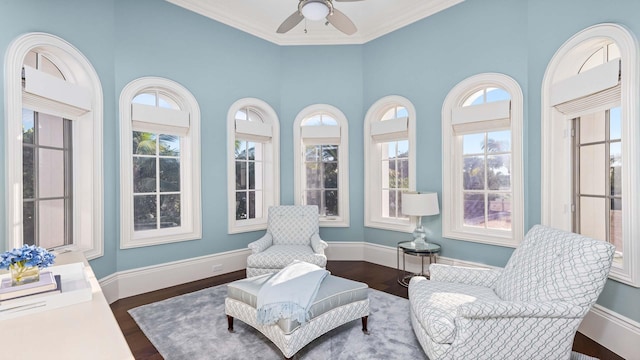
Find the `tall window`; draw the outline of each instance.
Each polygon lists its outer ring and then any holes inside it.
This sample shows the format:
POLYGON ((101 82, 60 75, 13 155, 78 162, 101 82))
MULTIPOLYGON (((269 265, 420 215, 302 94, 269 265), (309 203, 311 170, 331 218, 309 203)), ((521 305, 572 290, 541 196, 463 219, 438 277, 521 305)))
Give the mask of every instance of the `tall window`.
POLYGON ((298 116, 294 124, 295 190, 297 204, 318 205, 321 226, 348 226, 349 222, 348 193, 348 148, 347 144, 348 132, 346 117, 337 109, 328 105, 316 105, 304 109, 298 116))
POLYGON ((102 183, 102 91, 98 76, 86 57, 66 41, 52 35, 41 33, 29 33, 21 36, 13 41, 7 52, 5 67, 6 150, 5 157, 7 179, 6 208, 8 229, 6 239, 8 249, 27 244, 33 244, 49 248, 66 247, 82 250, 89 260, 103 254, 102 183))
POLYGON ((364 142, 366 158, 365 167, 365 226, 401 231, 412 231, 415 227, 408 216, 402 214, 401 196, 402 192, 415 190, 415 111, 412 104, 405 98, 397 96, 388 96, 377 101, 369 110, 365 118, 364 142))
POLYGON ((279 131, 277 115, 267 103, 258 99, 247 98, 239 100, 230 107, 228 117, 228 140, 230 156, 228 162, 229 211, 228 232, 233 233, 258 230, 266 228, 266 217, 268 207, 279 203, 279 131))
POLYGON ((135 80, 126 86, 121 95, 121 169, 121 249, 171 242, 197 239, 201 237, 199 109, 197 103, 191 94, 179 84, 166 79, 149 77, 135 80))
POLYGON ((443 236, 448 237, 507 246, 516 246, 522 238, 523 217, 522 139, 522 94, 518 85, 512 79, 500 74, 482 74, 470 78, 457 85, 449 94, 443 107, 443 141, 444 145, 443 174, 443 236))
POLYGON ((637 75, 638 71, 637 46, 633 36, 624 28, 614 24, 601 24, 585 29, 568 40, 556 53, 547 68, 543 84, 542 133, 542 222, 547 225, 584 234, 593 238, 612 243, 617 247, 610 277, 636 287, 640 286, 640 242, 638 238, 640 226, 632 214, 637 214, 640 201, 636 197, 638 182, 637 157, 639 152, 637 95, 638 91, 637 75))
POLYGON ((28 109, 23 109, 23 164, 23 243, 48 248, 53 248, 73 244, 72 160, 71 135, 71 121, 59 117, 41 113, 28 109))

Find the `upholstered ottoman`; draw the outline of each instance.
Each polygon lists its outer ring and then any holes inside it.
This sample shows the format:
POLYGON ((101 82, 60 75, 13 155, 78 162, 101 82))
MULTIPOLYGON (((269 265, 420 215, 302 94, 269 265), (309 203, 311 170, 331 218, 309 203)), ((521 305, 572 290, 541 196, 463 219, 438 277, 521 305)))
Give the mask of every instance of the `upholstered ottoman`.
POLYGON ((266 274, 250 278, 242 279, 228 284, 228 293, 225 302, 225 313, 227 314, 229 331, 233 333, 233 319, 236 318, 253 327, 272 341, 282 352, 286 358, 290 358, 303 347, 321 335, 345 323, 361 318, 363 332, 367 333, 367 320, 369 313, 368 284, 329 275, 325 277, 320 286, 310 309, 312 319, 302 325, 295 320, 283 319, 272 325, 257 324, 257 295, 261 287, 273 274, 266 274))

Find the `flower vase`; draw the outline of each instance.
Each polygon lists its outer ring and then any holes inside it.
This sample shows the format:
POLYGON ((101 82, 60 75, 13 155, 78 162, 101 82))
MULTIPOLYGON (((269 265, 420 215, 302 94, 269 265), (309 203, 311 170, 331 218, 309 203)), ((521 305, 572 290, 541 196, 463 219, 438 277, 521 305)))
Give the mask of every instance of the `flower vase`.
POLYGON ((39 281, 40 277, 40 268, 37 266, 25 266, 23 263, 19 262, 14 264, 10 265, 11 283, 12 286, 17 286, 39 281))

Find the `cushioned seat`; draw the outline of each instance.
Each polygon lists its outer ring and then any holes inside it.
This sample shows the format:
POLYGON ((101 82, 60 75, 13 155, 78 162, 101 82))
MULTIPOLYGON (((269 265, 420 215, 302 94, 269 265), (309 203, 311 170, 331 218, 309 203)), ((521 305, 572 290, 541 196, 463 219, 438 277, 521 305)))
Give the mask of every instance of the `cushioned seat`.
POLYGON ((574 335, 580 323, 600 294, 607 279, 615 250, 613 245, 576 234, 536 224, 527 234, 521 245, 514 251, 505 268, 486 269, 457 267, 440 264, 430 264, 430 281, 423 277, 413 277, 409 285, 410 315, 414 332, 430 360, 449 359, 570 359, 574 335))
POLYGON ((368 284, 329 275, 325 277, 320 286, 310 308, 310 320, 302 325, 295 320, 287 319, 280 319, 276 324, 270 325, 257 324, 256 312, 257 296, 262 285, 275 274, 265 274, 240 280, 228 284, 228 293, 225 302, 225 311, 229 319, 229 329, 233 330, 233 318, 236 318, 253 327, 262 333, 274 343, 283 353, 286 357, 290 357, 317 337, 345 323, 362 318, 363 329, 366 333, 367 318, 369 314, 368 284))
POLYGON ((300 260, 325 268, 327 260, 323 250, 328 246, 319 236, 318 207, 314 205, 284 205, 270 207, 268 211, 267 230, 265 236, 247 245, 253 252, 247 259, 247 277, 250 277, 277 272, 295 260, 300 260))

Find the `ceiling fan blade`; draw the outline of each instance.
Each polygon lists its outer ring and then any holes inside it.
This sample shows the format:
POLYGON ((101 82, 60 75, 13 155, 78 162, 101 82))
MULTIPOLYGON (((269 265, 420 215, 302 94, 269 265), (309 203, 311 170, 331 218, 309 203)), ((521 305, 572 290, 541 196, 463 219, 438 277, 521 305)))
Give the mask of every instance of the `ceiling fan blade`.
POLYGON ((328 15, 326 19, 331 24, 337 29, 342 32, 348 35, 353 35, 357 30, 355 24, 343 13, 337 9, 333 8, 333 13, 328 15))
POLYGON ((286 19, 284 21, 279 27, 276 32, 281 34, 289 31, 292 29, 301 22, 304 18, 302 14, 298 11, 296 11, 292 14, 286 19))

